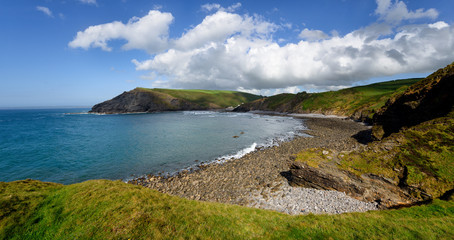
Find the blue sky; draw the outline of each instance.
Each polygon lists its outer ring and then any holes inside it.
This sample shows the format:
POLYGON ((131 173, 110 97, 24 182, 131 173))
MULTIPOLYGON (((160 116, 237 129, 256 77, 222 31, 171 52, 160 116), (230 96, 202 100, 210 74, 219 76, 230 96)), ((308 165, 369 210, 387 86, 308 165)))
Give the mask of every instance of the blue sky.
POLYGON ((137 87, 194 88, 240 90, 265 95, 286 92, 333 90, 354 85, 399 78, 424 76, 454 61, 454 0, 427 1, 369 0, 318 0, 298 1, 274 0, 252 1, 191 1, 109 0, 9 0, 0 2, 0 107, 73 106, 90 106, 137 87))

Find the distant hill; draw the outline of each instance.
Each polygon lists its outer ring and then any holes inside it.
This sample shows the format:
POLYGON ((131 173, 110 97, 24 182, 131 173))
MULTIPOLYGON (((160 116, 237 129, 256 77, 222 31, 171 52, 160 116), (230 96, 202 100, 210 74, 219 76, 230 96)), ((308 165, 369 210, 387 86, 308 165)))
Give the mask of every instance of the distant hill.
POLYGON ((411 85, 421 80, 423 78, 415 78, 413 79, 407 79, 390 81, 355 87, 340 90, 317 93, 309 93, 303 92, 296 94, 281 94, 261 99, 256 100, 252 102, 243 104, 235 110, 237 111, 247 111, 256 110, 301 113, 317 113, 350 116, 359 120, 366 120, 371 119, 374 113, 383 106, 390 97, 403 92, 411 85))
POLYGON ((212 90, 186 90, 164 89, 157 89, 137 88, 121 94, 112 99, 95 105, 90 112, 95 113, 123 113, 146 112, 166 111, 189 110, 224 109, 228 107, 235 107, 241 104, 262 98, 252 94, 234 91, 212 90))

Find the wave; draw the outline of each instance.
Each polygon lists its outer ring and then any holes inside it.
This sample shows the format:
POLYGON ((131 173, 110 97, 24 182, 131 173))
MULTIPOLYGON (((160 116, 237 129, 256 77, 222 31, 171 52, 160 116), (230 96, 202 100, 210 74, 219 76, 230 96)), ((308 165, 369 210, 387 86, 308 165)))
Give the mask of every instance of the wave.
POLYGON ((224 162, 229 160, 238 159, 250 153, 255 151, 257 147, 257 143, 254 142, 252 145, 237 152, 237 153, 230 155, 223 156, 216 159, 215 161, 218 162, 224 162))

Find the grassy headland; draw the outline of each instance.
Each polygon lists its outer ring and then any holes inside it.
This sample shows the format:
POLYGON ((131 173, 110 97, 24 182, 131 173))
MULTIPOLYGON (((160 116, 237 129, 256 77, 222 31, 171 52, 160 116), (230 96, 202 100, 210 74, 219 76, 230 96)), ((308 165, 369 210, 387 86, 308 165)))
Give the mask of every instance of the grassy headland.
POLYGON ((385 105, 386 101, 394 95, 397 95, 403 92, 411 85, 421 80, 421 78, 415 78, 413 79, 407 79, 376 83, 368 85, 349 88, 336 91, 332 91, 317 93, 309 93, 303 92, 296 94, 281 94, 254 101, 250 103, 244 104, 244 108, 254 110, 260 110, 286 112, 299 113, 319 113, 340 115, 347 116, 353 116, 357 118, 367 118, 371 119, 374 113, 379 109, 385 105))
POLYGON ((235 107, 243 103, 246 103, 261 98, 261 96, 241 92, 231 91, 209 90, 188 90, 160 89, 136 88, 130 91, 125 92, 111 99, 93 106, 90 112, 97 113, 122 113, 145 112, 170 111, 195 110, 224 109, 228 107, 235 107))
POLYGON ((321 215, 291 216, 270 211, 223 204, 193 201, 162 194, 154 190, 128 184, 118 181, 96 180, 67 186, 30 180, 0 183, 0 239, 160 239, 164 238, 175 239, 185 238, 194 239, 249 239, 253 238, 270 239, 280 238, 291 239, 323 238, 346 239, 358 238, 363 239, 412 239, 419 238, 448 239, 454 235, 454 202, 437 200, 428 205, 405 209, 336 215, 321 215))
POLYGON ((201 90, 193 89, 189 90, 179 89, 162 89, 156 88, 152 89, 144 88, 136 88, 136 90, 141 91, 153 93, 160 93, 168 95, 178 99, 182 99, 187 101, 192 102, 204 107, 208 107, 217 106, 221 108, 231 107, 230 106, 234 107, 244 103, 259 99, 261 97, 259 96, 247 93, 235 91, 219 90, 201 90))

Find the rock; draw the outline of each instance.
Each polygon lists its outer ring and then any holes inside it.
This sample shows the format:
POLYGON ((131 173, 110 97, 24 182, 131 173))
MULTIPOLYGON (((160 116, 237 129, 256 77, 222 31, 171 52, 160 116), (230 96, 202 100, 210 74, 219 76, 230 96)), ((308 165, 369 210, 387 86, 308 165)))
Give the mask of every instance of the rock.
POLYGON ((318 189, 323 190, 334 190, 343 192, 352 197, 363 201, 380 203, 380 207, 386 208, 404 203, 409 204, 416 201, 409 192, 401 188, 397 184, 375 175, 363 175, 359 177, 333 166, 327 165, 322 165, 317 168, 311 167, 304 163, 294 162, 290 168, 290 173, 287 177, 291 185, 318 189))
POLYGON ((147 91, 139 88, 135 89, 121 94, 110 100, 94 105, 90 112, 95 113, 122 113, 145 112, 167 111, 184 110, 204 110, 208 108, 202 107, 197 104, 180 99, 177 99, 169 95, 162 93, 156 93, 151 91, 147 91))

